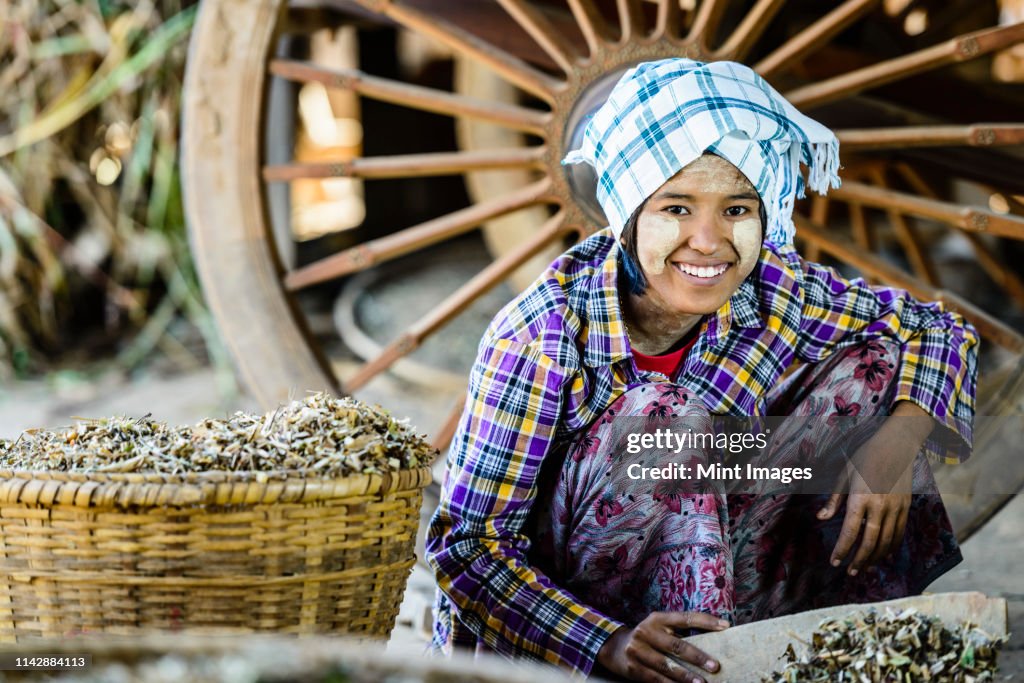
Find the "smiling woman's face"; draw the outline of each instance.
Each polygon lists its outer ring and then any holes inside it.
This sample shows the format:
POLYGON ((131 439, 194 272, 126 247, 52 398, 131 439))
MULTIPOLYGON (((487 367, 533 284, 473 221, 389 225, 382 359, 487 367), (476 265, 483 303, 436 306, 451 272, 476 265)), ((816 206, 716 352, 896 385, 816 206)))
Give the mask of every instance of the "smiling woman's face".
POLYGON ((702 315, 716 311, 726 302, 755 267, 760 253, 762 226, 759 217, 759 197, 754 187, 735 166, 718 156, 706 153, 684 168, 654 192, 638 215, 636 241, 637 254, 648 283, 647 293, 659 307, 670 313, 702 315))

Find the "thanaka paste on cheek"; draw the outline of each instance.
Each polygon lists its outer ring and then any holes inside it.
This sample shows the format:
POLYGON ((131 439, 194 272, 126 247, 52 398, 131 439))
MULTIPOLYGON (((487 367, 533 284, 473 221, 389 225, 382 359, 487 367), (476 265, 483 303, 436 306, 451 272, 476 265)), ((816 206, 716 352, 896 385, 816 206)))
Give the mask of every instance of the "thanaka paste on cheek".
POLYGON ((761 238, 760 231, 760 219, 750 218, 733 224, 733 242, 740 257, 740 264, 744 265, 751 264, 756 261, 759 255, 761 238))
POLYGON ((641 214, 638 221, 638 256, 644 270, 654 275, 660 275, 664 270, 669 255, 678 247, 679 239, 679 229, 677 220, 657 214, 641 214))

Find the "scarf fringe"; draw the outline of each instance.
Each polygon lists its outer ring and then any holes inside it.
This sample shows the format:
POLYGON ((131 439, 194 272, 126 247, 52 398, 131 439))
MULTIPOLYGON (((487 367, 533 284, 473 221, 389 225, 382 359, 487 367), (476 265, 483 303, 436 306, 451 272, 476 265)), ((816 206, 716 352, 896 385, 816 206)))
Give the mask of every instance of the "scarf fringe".
POLYGON ((834 139, 827 142, 811 144, 811 164, 810 162, 807 185, 818 194, 825 195, 830 188, 838 188, 842 184, 838 175, 839 165, 839 145, 838 140, 834 139))

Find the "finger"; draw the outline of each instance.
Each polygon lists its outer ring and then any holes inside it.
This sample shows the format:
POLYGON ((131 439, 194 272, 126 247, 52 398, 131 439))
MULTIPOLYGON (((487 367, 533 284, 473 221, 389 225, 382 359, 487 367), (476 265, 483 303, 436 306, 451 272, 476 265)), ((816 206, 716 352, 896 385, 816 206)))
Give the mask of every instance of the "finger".
POLYGON ((831 519, 834 515, 838 508, 843 496, 841 493, 833 493, 829 498, 825 505, 820 509, 817 515, 818 519, 823 520, 831 519))
POLYGON ((896 552, 902 545, 905 537, 906 527, 909 515, 909 503, 902 507, 898 516, 894 531, 893 545, 890 550, 890 554, 896 552))
POLYGON ((835 547, 832 554, 831 563, 833 567, 838 567, 845 558, 852 548, 860 533, 864 515, 863 502, 860 497, 849 497, 847 503, 847 508, 842 527, 835 547))
POLYGON ((645 630, 639 630, 640 637, 656 651, 669 657, 689 663, 711 672, 716 672, 720 665, 713 657, 701 650, 683 638, 673 636, 653 628, 649 633, 645 630))
POLYGON ((881 502, 867 507, 866 519, 861 542, 848 570, 849 576, 856 576, 866 561, 876 549, 884 520, 884 510, 880 509, 881 502))
MULTIPOLYGON (((680 680, 689 681, 690 677, 685 678, 671 677, 659 673, 659 669, 656 665, 657 654, 652 651, 649 645, 638 639, 632 637, 624 648, 624 654, 626 658, 625 669, 621 674, 625 677, 620 680, 639 681, 657 683, 674 683, 680 680)), ((666 670, 665 664, 661 662, 661 669, 666 670)))
POLYGON ((698 629, 708 631, 716 631, 729 627, 729 622, 707 613, 699 612, 686 612, 672 611, 670 612, 657 612, 650 615, 658 624, 669 629, 698 629))
POLYGON ((704 678, 681 663, 662 653, 656 652, 649 647, 642 647, 637 649, 633 656, 635 660, 641 667, 638 680, 647 681, 671 681, 681 683, 705 683, 704 678))
POLYGON ((889 553, 892 548, 895 527, 897 522, 898 515, 898 511, 890 511, 886 515, 882 524, 881 530, 878 541, 874 550, 865 563, 865 567, 870 567, 876 565, 889 553))

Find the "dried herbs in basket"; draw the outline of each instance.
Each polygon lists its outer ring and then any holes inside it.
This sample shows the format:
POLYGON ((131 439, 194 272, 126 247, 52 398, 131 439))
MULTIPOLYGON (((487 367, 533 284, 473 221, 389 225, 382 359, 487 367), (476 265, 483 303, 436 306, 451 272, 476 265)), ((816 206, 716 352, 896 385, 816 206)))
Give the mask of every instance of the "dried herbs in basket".
POLYGON ((379 473, 428 465, 438 452, 406 424, 380 409, 351 398, 337 398, 319 392, 262 415, 238 412, 228 419, 207 419, 191 427, 172 427, 148 418, 117 417, 83 420, 60 430, 27 430, 14 441, 0 440, 0 469, 99 472, 154 472, 172 474, 206 471, 245 471, 268 472, 297 470, 323 477, 340 477, 360 473, 379 473))
POLYGON ((814 632, 806 653, 798 656, 790 644, 785 652, 787 663, 783 670, 762 678, 763 683, 814 683, 837 682, 870 683, 917 681, 929 681, 937 683, 977 683, 994 680, 998 650, 1007 639, 994 637, 968 623, 951 628, 935 617, 922 614, 912 608, 896 613, 889 610, 882 616, 872 609, 864 613, 856 613, 844 619, 824 620, 814 632))

